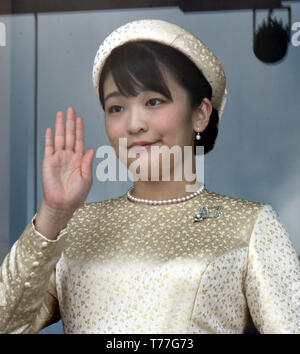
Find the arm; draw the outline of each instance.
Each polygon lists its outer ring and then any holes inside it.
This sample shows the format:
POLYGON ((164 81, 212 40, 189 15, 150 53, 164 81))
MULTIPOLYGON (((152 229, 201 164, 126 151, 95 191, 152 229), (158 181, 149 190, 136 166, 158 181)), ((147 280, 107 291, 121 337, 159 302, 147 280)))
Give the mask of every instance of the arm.
POLYGON ((300 333, 300 264, 296 252, 290 239, 286 231, 282 225, 275 210, 269 205, 264 205, 261 210, 257 219, 251 236, 249 245, 248 264, 247 274, 245 280, 245 293, 247 300, 249 310, 255 326, 260 333, 283 333, 285 334, 300 333))
POLYGON ((20 238, 12 247, 9 253, 4 260, 0 270, 0 333, 36 333, 43 328, 48 325, 55 322, 60 318, 58 305, 56 297, 55 272, 55 266, 60 257, 65 244, 67 228, 61 230, 56 240, 50 240, 38 232, 35 228, 34 222, 36 214, 31 221, 26 227, 20 238))
POLYGON ((44 198, 39 211, 25 229, 19 240, 14 244, 10 252, 5 259, 0 269, 0 333, 35 333, 56 318, 57 302, 55 292, 55 266, 61 255, 65 242, 67 230, 67 222, 79 207, 83 206, 92 184, 92 165, 94 153, 93 148, 84 154, 84 125, 81 117, 76 117, 74 109, 70 107, 67 112, 66 130, 64 126, 64 112, 58 111, 56 117, 54 138, 49 127, 45 133, 45 146, 42 173, 43 190, 44 198), (36 217, 36 225, 32 224, 36 217))

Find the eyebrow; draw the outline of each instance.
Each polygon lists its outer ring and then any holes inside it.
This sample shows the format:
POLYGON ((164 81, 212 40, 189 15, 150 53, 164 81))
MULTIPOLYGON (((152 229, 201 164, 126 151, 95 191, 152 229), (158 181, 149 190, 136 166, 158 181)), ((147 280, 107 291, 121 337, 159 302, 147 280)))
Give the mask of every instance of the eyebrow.
MULTIPOLYGON (((125 96, 118 91, 113 91, 115 92, 112 92, 105 97, 104 100, 104 104, 109 98, 114 97, 123 97, 125 96)), ((167 99, 168 97, 163 94, 158 92, 160 94, 163 96, 165 96, 167 99)), ((171 101, 173 101, 172 98, 171 101)), ((148 90, 143 90, 146 91, 148 90)), ((150 91, 149 89, 148 91, 150 91)))
POLYGON ((109 94, 108 94, 104 100, 105 103, 109 98, 114 97, 118 97, 123 96, 120 92, 116 91, 113 92, 109 94))

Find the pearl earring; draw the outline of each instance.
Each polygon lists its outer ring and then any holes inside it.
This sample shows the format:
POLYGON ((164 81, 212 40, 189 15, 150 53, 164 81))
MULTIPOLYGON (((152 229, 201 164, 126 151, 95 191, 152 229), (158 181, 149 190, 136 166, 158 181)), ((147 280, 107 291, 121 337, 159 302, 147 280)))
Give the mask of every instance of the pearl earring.
POLYGON ((196 135, 196 140, 198 140, 198 142, 201 138, 199 131, 196 135))

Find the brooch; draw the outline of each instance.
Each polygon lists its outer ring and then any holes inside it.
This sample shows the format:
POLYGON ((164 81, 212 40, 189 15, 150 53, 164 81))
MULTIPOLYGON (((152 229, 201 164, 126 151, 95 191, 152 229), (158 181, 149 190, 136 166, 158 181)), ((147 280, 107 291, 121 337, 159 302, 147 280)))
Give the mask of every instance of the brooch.
POLYGON ((220 206, 212 207, 204 206, 200 211, 199 213, 195 215, 194 220, 194 222, 201 221, 202 221, 207 218, 214 218, 220 216, 222 213, 222 207, 220 206), (209 212, 209 209, 215 209, 215 211, 213 212, 209 212))

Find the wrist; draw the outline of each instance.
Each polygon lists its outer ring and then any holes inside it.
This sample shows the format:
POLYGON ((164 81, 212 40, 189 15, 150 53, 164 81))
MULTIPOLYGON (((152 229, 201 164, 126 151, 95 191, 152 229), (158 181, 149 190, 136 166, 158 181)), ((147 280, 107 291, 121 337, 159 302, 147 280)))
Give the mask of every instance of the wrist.
POLYGON ((73 213, 69 210, 54 208, 50 206, 43 200, 37 213, 39 216, 45 220, 53 222, 53 221, 57 222, 61 221, 68 220, 72 217, 73 213))
POLYGON ((34 223, 35 229, 41 234, 45 237, 51 240, 55 240, 62 229, 66 227, 68 222, 72 216, 72 214, 50 208, 42 202, 42 203, 37 213, 34 223))

